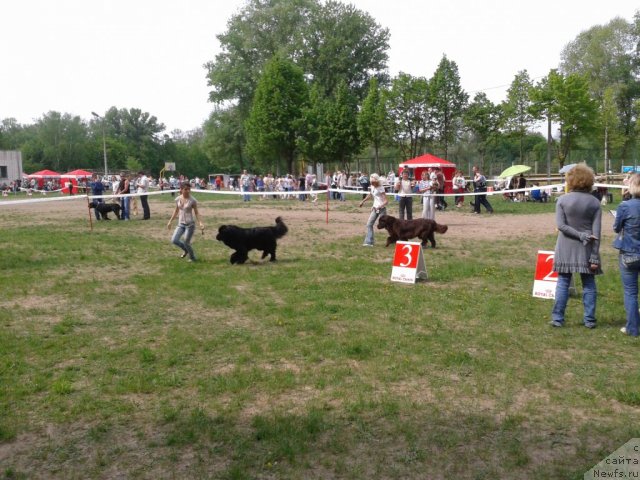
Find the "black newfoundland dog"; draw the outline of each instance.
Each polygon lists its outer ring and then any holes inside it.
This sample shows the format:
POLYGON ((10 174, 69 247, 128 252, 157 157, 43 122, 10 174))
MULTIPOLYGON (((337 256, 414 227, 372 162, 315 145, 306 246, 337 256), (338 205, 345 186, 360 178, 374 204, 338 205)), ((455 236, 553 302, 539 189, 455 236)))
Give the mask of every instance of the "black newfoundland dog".
POLYGON ((230 257, 231 264, 242 264, 246 262, 250 250, 255 249, 263 251, 262 258, 263 259, 270 254, 270 261, 276 261, 276 257, 277 239, 281 238, 288 232, 288 228, 283 222, 281 217, 276 217, 276 226, 245 228, 232 225, 220 225, 216 239, 236 251, 230 257))
POLYGON ((386 246, 399 240, 406 241, 416 237, 421 239, 422 246, 426 246, 428 240, 431 244, 432 248, 436 248, 436 242, 434 236, 435 232, 443 234, 449 229, 447 225, 437 224, 434 220, 424 219, 401 220, 389 215, 381 215, 377 227, 379 229, 387 229, 389 236, 386 242, 386 246))
POLYGON ((104 220, 111 220, 108 216, 108 212, 113 212, 119 220, 120 216, 121 206, 116 203, 100 203, 93 201, 89 203, 89 208, 95 208, 99 214, 100 217, 104 220))

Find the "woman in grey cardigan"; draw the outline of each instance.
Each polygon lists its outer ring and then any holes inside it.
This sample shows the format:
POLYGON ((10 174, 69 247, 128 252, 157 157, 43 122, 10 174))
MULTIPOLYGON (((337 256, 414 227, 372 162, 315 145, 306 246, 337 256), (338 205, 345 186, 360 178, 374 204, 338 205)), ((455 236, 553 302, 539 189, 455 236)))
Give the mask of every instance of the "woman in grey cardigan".
POLYGON ((601 211, 600 202, 590 193, 595 180, 594 171, 583 163, 579 163, 567 173, 566 181, 569 192, 559 198, 556 207, 556 224, 559 232, 556 244, 553 270, 558 273, 558 279, 551 323, 553 327, 562 327, 564 323, 565 311, 569 295, 569 288, 573 272, 580 274, 583 288, 584 326, 588 328, 595 328, 596 324, 595 314, 597 293, 595 275, 602 274, 599 255, 601 227, 601 211))

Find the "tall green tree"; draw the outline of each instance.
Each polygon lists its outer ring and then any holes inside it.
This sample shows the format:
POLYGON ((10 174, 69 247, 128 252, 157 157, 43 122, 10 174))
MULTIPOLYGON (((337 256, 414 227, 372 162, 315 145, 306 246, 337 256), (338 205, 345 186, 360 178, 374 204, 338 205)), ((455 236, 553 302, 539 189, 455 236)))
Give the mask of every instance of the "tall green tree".
POLYGON ((424 147, 430 131, 430 123, 429 82, 423 77, 415 77, 402 72, 392 80, 391 87, 385 95, 385 101, 390 121, 391 135, 393 140, 397 145, 405 160, 416 157, 424 147))
POLYGON ((303 33, 304 46, 300 63, 313 82, 319 84, 325 96, 332 96, 340 83, 346 84, 351 93, 360 101, 366 95, 369 80, 374 77, 386 78, 385 72, 388 59, 389 37, 389 29, 382 28, 371 16, 352 5, 329 0, 316 9, 312 9, 308 29, 303 33))
POLYGON ((558 101, 557 92, 559 87, 563 81, 563 77, 553 68, 546 77, 545 77, 532 88, 530 92, 531 100, 531 111, 534 117, 539 120, 546 120, 547 126, 547 149, 546 153, 547 169, 547 175, 550 179, 551 171, 551 164, 553 147, 552 124, 557 118, 556 108, 558 101))
POLYGON ((17 150, 26 140, 28 135, 27 134, 24 127, 14 118, 4 118, 0 124, 0 149, 9 150, 17 150))
POLYGON ((369 146, 373 146, 375 163, 378 172, 382 172, 379 156, 380 150, 388 142, 389 122, 383 94, 381 90, 377 78, 372 78, 369 83, 369 91, 363 102, 357 118, 359 134, 364 147, 369 146))
POLYGON ((55 111, 50 111, 36 121, 35 128, 37 135, 37 142, 42 148, 40 161, 42 166, 46 168, 51 168, 57 171, 65 171, 82 166, 88 167, 86 155, 87 149, 87 124, 78 116, 73 116, 67 113, 63 114, 55 111))
POLYGON ((429 83, 430 88, 431 118, 434 124, 435 140, 442 148, 444 158, 448 159, 449 146, 457 139, 462 123, 462 117, 467 102, 468 96, 461 87, 457 64, 449 59, 444 55, 439 64, 437 69, 429 83))
MULTIPOLYGON (((145 169, 156 174, 164 167, 164 162, 161 156, 162 144, 165 138, 158 135, 165 130, 164 124, 160 123, 156 116, 137 108, 118 108, 114 106, 105 113, 104 120, 95 118, 91 120, 90 125, 95 141, 102 146, 102 130, 104 121, 109 169, 114 170, 125 168, 132 158, 145 169)), ((102 149, 100 148, 97 154, 98 158, 102 159, 102 149)))
MULTIPOLYGON (((235 106, 243 127, 249 115, 259 77, 263 74, 265 63, 275 55, 293 62, 303 69, 305 78, 311 85, 318 84, 324 98, 333 98, 338 85, 343 81, 358 100, 365 96, 369 78, 377 77, 385 80, 389 32, 381 27, 367 14, 350 5, 334 1, 306 0, 249 0, 243 8, 229 20, 227 31, 217 36, 222 51, 211 61, 206 64, 208 84, 211 88, 209 99, 219 106, 235 106)), ((225 122, 225 116, 218 119, 225 122)))
MULTIPOLYGON (((579 74, 587 77, 591 93, 602 109, 605 92, 608 88, 615 87, 617 114, 619 119, 618 127, 625 140, 620 156, 624 159, 629 159, 635 145, 633 127, 637 116, 633 106, 640 96, 640 12, 636 12, 633 23, 620 18, 615 18, 605 25, 596 25, 582 32, 563 49, 561 56, 561 70, 566 74, 579 74)), ((599 136, 608 136, 613 133, 608 131, 599 136)))
POLYGON ((534 116, 531 111, 531 103, 530 93, 533 86, 527 70, 522 70, 516 75, 509 88, 507 94, 507 99, 503 102, 502 106, 504 114, 504 124, 508 132, 515 136, 519 141, 520 146, 519 153, 519 162, 522 163, 524 158, 524 140, 528 131, 534 125, 534 116))
POLYGON ((321 139, 326 151, 335 161, 339 162, 344 170, 348 170, 348 164, 356 153, 360 151, 361 145, 357 127, 357 101, 354 95, 350 91, 345 82, 338 83, 338 85, 333 96, 328 103, 327 114, 321 133, 321 139))
POLYGON ((321 163, 327 163, 332 160, 326 136, 328 130, 327 126, 330 106, 330 101, 325 98, 318 84, 314 84, 310 90, 308 103, 302 110, 302 115, 298 126, 299 136, 297 142, 300 151, 306 160, 314 164, 321 163))
POLYGON ((480 157, 480 166, 484 165, 484 161, 490 142, 495 140, 499 134, 502 120, 500 107, 492 102, 484 92, 480 92, 475 95, 473 100, 468 106, 463 115, 463 122, 468 132, 470 132, 474 143, 480 157))
POLYGON ((555 114, 560 125, 560 150, 559 157, 561 166, 565 163, 571 149, 574 139, 592 132, 596 124, 598 115, 597 104, 590 96, 588 82, 584 76, 576 74, 571 74, 559 80, 555 86, 557 101, 552 110, 555 114))
POLYGON ((284 58, 297 60, 303 57, 305 39, 312 16, 319 10, 318 0, 249 0, 241 10, 229 19, 226 31, 217 35, 221 50, 212 61, 206 63, 208 86, 212 87, 209 96, 210 101, 219 104, 229 101, 236 102, 243 122, 247 118, 255 90, 266 63, 277 54, 284 58))
POLYGON ((232 105, 226 108, 215 108, 204 125, 205 136, 204 141, 204 147, 209 160, 210 167, 214 173, 239 173, 246 168, 250 168, 246 155, 244 129, 241 113, 238 106, 232 105))
POLYGON ((272 165, 274 161, 283 162, 288 172, 293 172, 293 166, 297 149, 297 126, 302 115, 302 110, 308 100, 308 92, 302 70, 288 60, 275 56, 265 67, 264 72, 258 83, 249 117, 245 125, 247 138, 247 151, 255 160, 257 164, 265 167, 272 165))
MULTIPOLYGON (((604 151, 605 171, 611 170, 611 158, 612 152, 622 151, 623 147, 627 140, 622 129, 620 127, 620 118, 616 99, 618 95, 616 86, 614 85, 605 89, 599 106, 599 112, 597 124, 597 134, 598 146, 602 146, 604 151)), ((636 139, 631 139, 634 143, 636 139)))

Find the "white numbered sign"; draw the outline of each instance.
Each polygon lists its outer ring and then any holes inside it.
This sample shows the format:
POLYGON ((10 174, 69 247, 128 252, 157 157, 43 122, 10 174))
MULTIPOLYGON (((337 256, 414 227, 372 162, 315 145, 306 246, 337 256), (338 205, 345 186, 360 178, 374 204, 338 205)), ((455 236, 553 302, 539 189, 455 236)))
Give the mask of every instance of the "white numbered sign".
POLYGON ((538 251, 534 281, 533 292, 533 297, 554 299, 557 281, 557 273, 553 271, 554 251, 538 251))
POLYGON ((421 276, 427 277, 426 267, 424 261, 421 243, 417 242, 410 242, 398 241, 396 244, 392 269, 391 280, 404 283, 415 283, 416 279, 421 276))

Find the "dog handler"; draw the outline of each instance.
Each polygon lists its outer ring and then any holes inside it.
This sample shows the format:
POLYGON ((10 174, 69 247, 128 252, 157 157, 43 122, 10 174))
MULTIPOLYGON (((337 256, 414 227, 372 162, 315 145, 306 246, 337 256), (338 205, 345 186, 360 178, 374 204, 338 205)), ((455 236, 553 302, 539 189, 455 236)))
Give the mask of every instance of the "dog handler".
POLYGON ((367 228, 367 234, 363 246, 369 247, 373 247, 374 241, 374 233, 373 226, 376 220, 382 215, 386 214, 386 207, 388 203, 384 188, 382 187, 379 175, 374 173, 370 177, 371 186, 369 187, 370 191, 358 206, 362 207, 365 202, 370 198, 373 198, 373 205, 371 209, 371 213, 366 226, 367 228))
POLYGON ((196 260, 191 244, 192 239, 195 231, 195 224, 194 215, 198 222, 200 230, 204 230, 204 226, 199 216, 196 199, 190 196, 191 188, 189 182, 182 182, 180 190, 180 194, 176 199, 176 206, 172 215, 167 225, 167 229, 170 230, 173 221, 178 215, 178 224, 171 239, 172 243, 181 248, 184 253, 180 256, 183 258, 189 255, 189 261, 192 262, 196 260), (184 241, 180 240, 184 234, 184 241))

